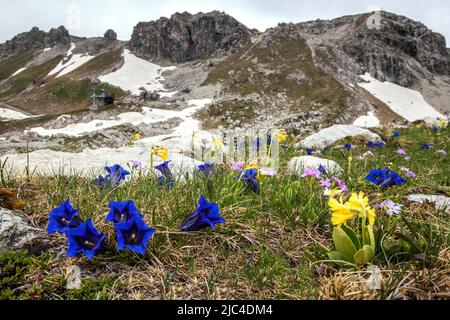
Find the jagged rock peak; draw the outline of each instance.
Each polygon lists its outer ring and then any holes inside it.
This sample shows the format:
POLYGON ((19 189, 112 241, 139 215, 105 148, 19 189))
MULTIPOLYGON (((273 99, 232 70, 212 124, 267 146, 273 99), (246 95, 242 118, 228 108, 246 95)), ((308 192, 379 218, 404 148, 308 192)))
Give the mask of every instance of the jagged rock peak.
POLYGON ((17 35, 13 38, 0 45, 0 59, 15 55, 21 52, 32 50, 41 49, 48 47, 52 47, 56 45, 66 45, 70 44, 70 36, 68 30, 63 26, 56 28, 52 28, 49 32, 41 31, 38 27, 34 27, 29 31, 17 35))
POLYGON ((190 61, 207 57, 212 54, 218 54, 239 49, 249 43, 255 31, 249 29, 232 17, 223 12, 213 11, 214 12, 191 14, 187 12, 173 14, 170 19, 163 17, 158 20, 149 22, 140 22, 135 27, 129 45, 130 49, 139 56, 149 59, 166 59, 178 62, 190 61))
POLYGON ((117 40, 117 34, 114 30, 110 29, 109 29, 105 32, 104 37, 105 39, 113 41, 117 40))

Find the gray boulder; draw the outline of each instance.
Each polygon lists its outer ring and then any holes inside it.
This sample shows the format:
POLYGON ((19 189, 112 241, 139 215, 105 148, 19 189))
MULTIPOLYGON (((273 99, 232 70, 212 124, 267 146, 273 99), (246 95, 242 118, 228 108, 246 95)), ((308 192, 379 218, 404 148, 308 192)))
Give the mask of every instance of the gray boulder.
POLYGON ((25 216, 22 214, 17 213, 4 208, 0 207, 0 252, 10 250, 18 250, 26 248, 35 240, 44 234, 42 230, 33 227, 25 216))

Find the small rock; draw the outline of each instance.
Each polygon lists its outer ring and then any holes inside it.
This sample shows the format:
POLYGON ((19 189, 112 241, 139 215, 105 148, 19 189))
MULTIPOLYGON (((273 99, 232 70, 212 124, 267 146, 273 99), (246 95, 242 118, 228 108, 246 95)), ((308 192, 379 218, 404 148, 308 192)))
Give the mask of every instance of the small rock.
POLYGON ((312 169, 317 169, 321 165, 326 168, 328 172, 333 173, 337 173, 342 170, 339 165, 335 162, 331 160, 323 159, 311 156, 303 156, 301 157, 295 157, 290 160, 287 167, 290 173, 296 175, 302 175, 305 168, 312 169))
POLYGON ((42 234, 42 230, 32 227, 27 218, 23 215, 0 207, 0 252, 10 250, 19 250, 23 249, 29 245, 42 234))
POLYGON ((81 276, 81 270, 78 266, 74 265, 68 267, 67 272, 66 282, 68 291, 69 290, 80 289, 82 281, 81 276))
POLYGON ((381 141, 380 136, 366 129, 357 126, 351 125, 336 125, 331 127, 324 129, 304 139, 297 147, 310 148, 317 147, 322 149, 332 145, 339 141, 348 137, 362 137, 369 141, 381 141))
POLYGON ((413 194, 406 197, 409 201, 415 202, 418 203, 422 203, 420 204, 427 202, 435 203, 435 206, 436 210, 442 210, 448 213, 450 213, 450 198, 444 196, 436 195, 413 194))

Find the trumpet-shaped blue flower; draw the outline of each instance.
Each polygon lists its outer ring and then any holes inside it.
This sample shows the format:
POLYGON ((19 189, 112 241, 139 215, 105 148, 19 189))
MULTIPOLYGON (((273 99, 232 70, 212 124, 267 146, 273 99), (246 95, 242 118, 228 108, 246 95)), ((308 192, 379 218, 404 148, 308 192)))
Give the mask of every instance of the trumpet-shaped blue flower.
POLYGON ((344 145, 344 149, 348 150, 348 151, 352 149, 353 147, 353 145, 349 143, 348 143, 344 145))
POLYGON ((430 144, 426 144, 426 143, 422 145, 422 148, 425 150, 430 150, 431 146, 430 144))
POLYGON ((314 151, 312 148, 306 148, 305 150, 307 154, 308 155, 312 155, 314 151))
POLYGON ((64 232, 68 228, 75 228, 79 226, 79 225, 83 223, 82 219, 78 217, 78 210, 73 208, 70 202, 70 198, 57 207, 53 209, 50 213, 48 225, 48 234, 53 234, 57 232, 64 232))
POLYGON ((366 178, 366 180, 370 182, 383 188, 385 188, 400 185, 404 185, 405 181, 403 178, 393 171, 388 169, 386 170, 382 170, 374 169, 376 170, 372 170, 366 178))
POLYGON ((371 149, 377 148, 381 150, 385 144, 384 142, 377 142, 369 141, 367 144, 368 148, 371 149))
POLYGON ((257 170, 253 168, 246 170, 241 173, 241 178, 240 178, 246 186, 250 188, 251 190, 257 194, 260 194, 260 186, 259 182, 256 177, 257 173, 257 170))
POLYGON ((115 225, 115 229, 118 243, 116 248, 119 250, 124 250, 128 249, 144 256, 147 246, 148 242, 155 232, 155 230, 146 225, 142 218, 136 214, 132 218, 127 221, 122 222, 115 225))
POLYGON ((208 162, 198 166, 199 171, 204 173, 207 177, 208 176, 212 174, 213 174, 214 165, 216 164, 208 162))
POLYGON ((195 212, 193 213, 182 222, 180 226, 180 230, 184 232, 194 231, 198 231, 207 227, 215 229, 215 225, 221 223, 225 223, 225 220, 220 216, 218 204, 208 202, 203 195, 201 195, 198 206, 195 212))
POLYGON ((70 257, 76 256, 82 252, 88 259, 92 259, 95 255, 104 251, 105 247, 103 242, 105 238, 105 234, 100 232, 95 228, 93 224, 92 219, 90 219, 83 223, 76 228, 65 229, 65 234, 67 238, 68 242, 68 248, 67 255, 70 257))
POLYGON ((160 176, 159 178, 158 176, 158 186, 163 187, 165 186, 169 190, 173 189, 175 183, 173 179, 169 177, 164 176, 160 176))
POLYGON ((165 161, 165 162, 161 164, 154 167, 157 170, 164 176, 167 177, 172 177, 172 173, 168 165, 172 161, 165 161))
POLYGON ((327 176, 328 174, 328 170, 321 164, 320 163, 318 169, 322 175, 327 176))
POLYGON ((131 201, 120 202, 116 201, 112 201, 109 203, 110 211, 106 217, 106 221, 109 221, 115 223, 125 222, 131 219, 135 216, 142 217, 141 213, 137 209, 134 202, 130 200, 131 201))
POLYGON ((130 174, 130 172, 129 172, 119 165, 115 165, 110 167, 105 167, 105 171, 106 170, 108 174, 105 176, 100 176, 96 179, 94 180, 94 184, 95 184, 102 188, 116 188, 119 186, 120 182, 125 180, 126 176, 130 174))
POLYGON ((399 131, 395 131, 394 133, 394 137, 398 138, 398 137, 402 136, 401 135, 399 131))

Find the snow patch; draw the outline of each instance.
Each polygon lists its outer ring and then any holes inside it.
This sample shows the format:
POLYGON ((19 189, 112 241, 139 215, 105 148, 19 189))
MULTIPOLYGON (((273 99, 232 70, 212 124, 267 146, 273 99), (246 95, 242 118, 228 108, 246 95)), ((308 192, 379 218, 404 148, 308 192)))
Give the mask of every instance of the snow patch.
POLYGON ((118 70, 112 73, 99 77, 100 81, 109 83, 119 87, 126 91, 130 91, 137 96, 140 92, 139 88, 144 87, 148 92, 157 91, 163 97, 169 97, 175 94, 177 92, 166 92, 162 83, 164 79, 161 74, 165 71, 174 70, 176 66, 162 67, 135 56, 129 50, 125 49, 123 55, 125 61, 122 67, 118 70))
POLYGON ((18 69, 15 73, 10 76, 13 77, 26 70, 28 68, 23 67, 25 68, 22 68, 18 69))
POLYGON ((357 84, 366 90, 383 102, 393 111, 407 120, 413 122, 428 117, 445 119, 445 116, 440 113, 425 101, 421 93, 389 82, 382 82, 374 78, 368 73, 359 77, 367 82, 357 84))
MULTIPOLYGON (((171 133, 142 139, 135 142, 134 145, 117 148, 86 149, 79 153, 60 152, 49 150, 40 150, 29 153, 30 167, 35 168, 38 173, 48 174, 60 172, 68 175, 79 174, 87 176, 101 173, 104 166, 118 164, 126 167, 131 160, 138 160, 148 167, 149 163, 149 154, 151 145, 163 145, 169 148, 169 158, 172 162, 174 174, 179 175, 191 172, 196 169, 200 162, 184 155, 182 150, 187 150, 190 146, 193 131, 199 130, 199 122, 191 117, 194 113, 212 101, 211 99, 188 100, 188 108, 181 111, 175 111, 155 109, 145 111, 148 118, 139 119, 136 117, 145 117, 144 112, 133 115, 128 114, 128 120, 133 117, 133 121, 160 121, 164 118, 178 117, 182 119, 182 123, 171 133), (162 117, 157 120, 151 117, 157 115, 162 117)), ((9 163, 14 163, 12 169, 18 173, 22 173, 27 164, 27 156, 23 154, 11 154, 0 158, 9 159, 9 163)), ((83 131, 78 126, 84 124, 76 124, 69 129, 65 129, 66 134, 71 130, 83 131)), ((155 165, 162 162, 155 156, 155 165)))
POLYGON ((57 74, 56 78, 58 78, 69 73, 78 68, 92 59, 96 57, 88 54, 73 54, 73 51, 76 47, 74 43, 71 43, 71 46, 67 53, 66 58, 59 62, 59 64, 47 75, 50 76, 57 74))
MULTIPOLYGON (((189 107, 181 111, 166 110, 146 107, 142 108, 142 112, 132 112, 122 113, 111 120, 95 120, 85 123, 75 123, 59 129, 46 129, 42 127, 31 128, 29 131, 36 133, 40 136, 54 136, 59 134, 69 136, 78 137, 88 133, 104 130, 113 127, 128 124, 135 126, 142 124, 148 124, 166 121, 175 117, 181 118, 184 121, 176 129, 176 133, 183 134, 186 132, 198 129, 198 121, 192 118, 192 115, 197 111, 213 100, 209 99, 201 99, 197 100, 191 100, 187 102, 189 107)), ((63 115, 57 119, 63 119, 68 116, 63 115)))
POLYGON ((306 148, 314 148, 312 147, 324 148, 332 145, 338 141, 348 137, 352 137, 359 136, 363 137, 369 141, 381 141, 380 136, 366 129, 353 125, 336 125, 331 127, 324 129, 307 137, 301 143, 300 141, 300 146, 306 148))
POLYGON ((45 48, 43 51, 44 53, 51 50, 52 49, 50 46, 49 48, 45 48))
POLYGON ((0 108, 0 119, 13 120, 21 120, 23 119, 35 117, 36 116, 29 116, 25 114, 15 110, 3 108, 0 108))
POLYGON ((376 117, 375 113, 371 111, 366 116, 362 116, 358 118, 354 121, 353 125, 358 126, 364 128, 375 128, 380 126, 380 120, 376 117))

